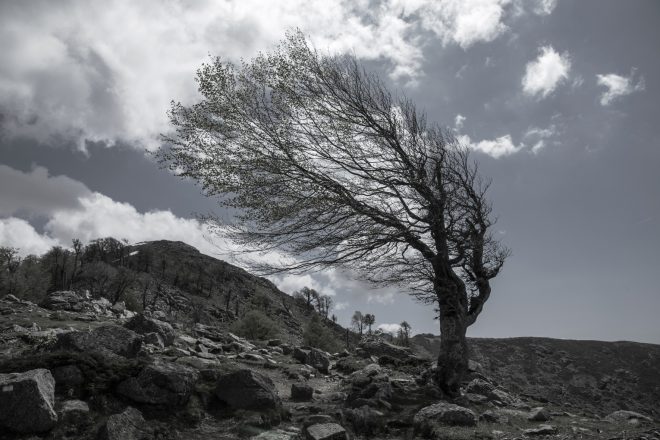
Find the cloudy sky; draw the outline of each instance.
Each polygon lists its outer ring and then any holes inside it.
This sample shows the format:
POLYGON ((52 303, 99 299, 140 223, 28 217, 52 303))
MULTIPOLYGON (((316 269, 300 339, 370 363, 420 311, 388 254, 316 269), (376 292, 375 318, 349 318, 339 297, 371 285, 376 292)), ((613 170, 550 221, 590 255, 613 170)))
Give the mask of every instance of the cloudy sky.
MULTIPOLYGON (((170 130, 166 115, 171 99, 191 104, 197 97, 193 73, 211 54, 237 61, 273 47, 288 29, 299 27, 319 49, 336 53, 350 51, 428 113, 428 118, 444 125, 474 150, 484 174, 494 178, 491 194, 498 217, 498 233, 513 252, 479 321, 469 331, 469 336, 498 337, 527 335, 579 339, 626 340, 660 343, 660 284, 656 277, 660 268, 660 94, 659 85, 660 2, 652 1, 579 0, 493 0, 225 1, 30 1, 0 2, 0 245, 19 247, 23 254, 43 252, 53 245, 108 236, 137 241, 160 239, 183 240, 212 255, 227 259, 232 246, 216 239, 195 219, 197 214, 219 211, 215 201, 204 198, 191 182, 182 181, 160 169, 147 152, 158 147, 160 135, 170 130)), ((335 297, 336 313, 345 324, 354 310, 374 313, 378 323, 389 329, 406 319, 416 332, 439 332, 431 310, 392 290, 374 291, 338 272, 274 279, 288 293, 306 284, 335 297)))

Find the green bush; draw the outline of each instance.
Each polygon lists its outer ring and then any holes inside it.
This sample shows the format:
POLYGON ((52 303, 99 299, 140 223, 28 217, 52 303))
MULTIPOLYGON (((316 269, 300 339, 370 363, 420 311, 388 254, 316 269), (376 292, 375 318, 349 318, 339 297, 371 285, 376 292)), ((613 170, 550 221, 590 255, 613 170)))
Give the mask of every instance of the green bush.
POLYGON ((342 345, 340 341, 328 327, 324 325, 318 315, 314 315, 308 323, 303 332, 303 344, 309 346, 317 348, 331 353, 339 351, 341 349, 342 345))
POLYGON ((276 338, 279 334, 278 326, 267 316, 263 313, 257 310, 250 310, 243 317, 232 325, 232 331, 239 335, 248 339, 257 340, 263 340, 276 338))

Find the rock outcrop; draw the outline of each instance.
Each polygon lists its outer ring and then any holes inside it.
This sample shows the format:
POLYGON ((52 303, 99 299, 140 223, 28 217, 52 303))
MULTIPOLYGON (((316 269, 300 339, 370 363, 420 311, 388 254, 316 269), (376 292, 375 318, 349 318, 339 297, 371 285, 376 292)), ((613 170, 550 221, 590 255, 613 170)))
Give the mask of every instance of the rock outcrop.
POLYGON ((49 370, 43 369, 36 369, 22 373, 0 374, 0 427, 20 433, 36 433, 50 430, 56 423, 58 419, 54 406, 55 381, 49 370))

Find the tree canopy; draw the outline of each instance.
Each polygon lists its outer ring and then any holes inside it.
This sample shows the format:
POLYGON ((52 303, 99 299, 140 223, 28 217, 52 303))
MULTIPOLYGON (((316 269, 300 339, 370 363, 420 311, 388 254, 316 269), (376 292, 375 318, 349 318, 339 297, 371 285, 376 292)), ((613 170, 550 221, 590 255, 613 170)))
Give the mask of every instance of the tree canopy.
POLYGON ((233 225, 218 224, 228 236, 244 248, 260 252, 279 250, 289 257, 253 265, 263 272, 291 271, 299 273, 314 269, 342 266, 377 285, 396 285, 421 300, 438 304, 448 323, 453 318, 462 331, 476 320, 491 292, 489 280, 497 275, 510 252, 495 239, 491 231, 494 221, 486 194, 490 183, 482 179, 468 152, 449 132, 436 124, 431 124, 407 97, 393 95, 378 76, 363 69, 354 55, 323 55, 309 45, 301 32, 292 32, 276 49, 237 66, 218 58, 202 66, 196 75, 202 100, 190 106, 174 103, 169 116, 176 132, 158 154, 163 164, 179 175, 197 181, 208 196, 217 196, 223 205, 237 212, 233 225))

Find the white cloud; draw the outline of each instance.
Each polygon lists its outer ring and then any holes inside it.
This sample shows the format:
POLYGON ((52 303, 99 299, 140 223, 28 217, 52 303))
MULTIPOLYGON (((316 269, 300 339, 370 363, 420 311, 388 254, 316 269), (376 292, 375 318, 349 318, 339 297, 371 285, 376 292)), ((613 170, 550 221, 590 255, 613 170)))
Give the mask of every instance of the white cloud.
POLYGON ((546 97, 550 94, 563 82, 567 80, 571 66, 571 62, 568 53, 561 54, 557 53, 551 46, 545 46, 540 48, 540 53, 536 60, 529 62, 526 66, 526 71, 522 81, 523 90, 527 95, 534 96, 546 97))
POLYGON ((645 88, 645 81, 643 77, 639 77, 637 81, 634 80, 636 70, 632 69, 629 76, 621 76, 613 73, 607 74, 597 74, 597 79, 598 85, 604 86, 608 89, 600 96, 600 103, 602 106, 606 106, 622 97, 638 91, 643 91, 645 88))
POLYGON ((454 128, 456 131, 460 131, 463 127, 466 117, 460 114, 457 114, 455 118, 454 124, 454 128))
POLYGON ((23 257, 30 254, 40 255, 44 253, 54 246, 62 244, 58 240, 43 234, 40 234, 25 220, 13 217, 7 218, 0 218, 0 246, 12 247, 18 249, 19 255, 23 257))
POLYGON ((380 291, 372 291, 367 294, 367 303, 376 303, 384 305, 392 304, 394 301, 395 292, 391 291, 384 290, 380 291))
POLYGON ((350 303, 348 302, 338 302, 334 304, 333 308, 335 311, 339 311, 347 309, 350 305, 350 303))
POLYGON ((389 333, 395 335, 401 327, 400 324, 392 323, 384 323, 379 325, 376 327, 386 333, 389 333))
POLYGON ((534 4, 532 8, 533 12, 539 15, 548 15, 552 13, 557 6, 558 0, 535 0, 534 4))
POLYGON ((384 61, 389 64, 391 78, 413 84, 423 73, 424 50, 442 44, 467 48, 479 42, 491 42, 509 29, 503 22, 512 14, 511 0, 383 0, 376 5, 371 2, 328 2, 321 0, 295 0, 284 2, 265 2, 258 0, 146 1, 119 0, 105 3, 70 0, 56 3, 45 0, 30 2, 0 2, 0 111, 3 136, 26 136, 47 144, 54 140, 74 142, 83 150, 86 141, 127 142, 139 147, 156 148, 160 134, 168 131, 167 111, 171 100, 193 103, 197 96, 193 73, 210 54, 233 60, 250 57, 260 50, 266 50, 283 38, 285 29, 300 27, 320 50, 340 53, 349 51, 364 59, 384 61))
POLYGON ((505 157, 521 151, 526 147, 524 143, 521 143, 517 145, 513 143, 511 135, 507 134, 492 140, 482 140, 474 143, 468 135, 461 135, 457 136, 458 141, 463 145, 474 150, 487 154, 495 158, 505 157))

